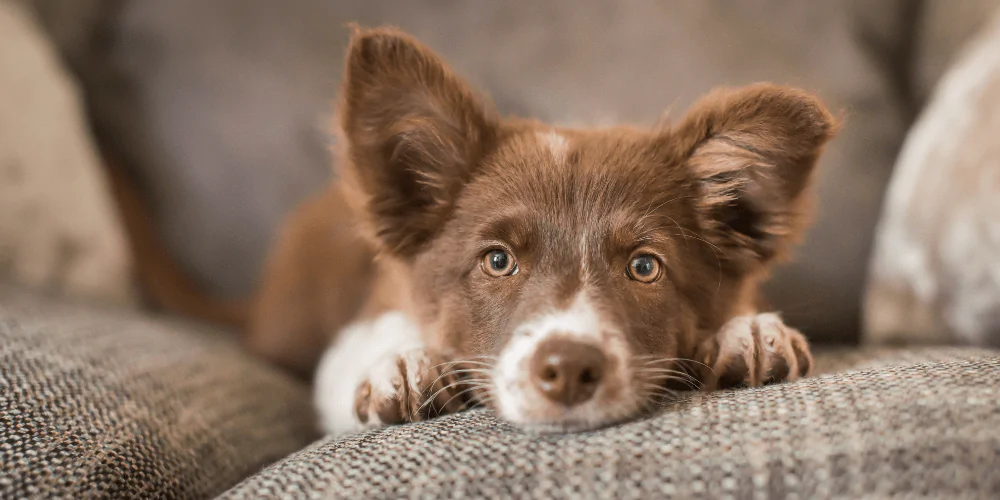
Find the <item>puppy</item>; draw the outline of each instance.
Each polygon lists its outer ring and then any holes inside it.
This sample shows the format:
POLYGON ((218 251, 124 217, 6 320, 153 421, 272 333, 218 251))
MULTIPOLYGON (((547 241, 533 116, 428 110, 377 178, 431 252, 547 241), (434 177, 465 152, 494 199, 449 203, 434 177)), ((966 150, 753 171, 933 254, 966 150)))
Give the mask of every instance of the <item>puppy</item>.
POLYGON ((698 102, 678 124, 653 128, 567 129, 522 119, 503 118, 431 51, 398 30, 357 30, 349 47, 339 112, 342 151, 339 182, 294 215, 269 265, 248 342, 256 351, 308 373, 329 341, 315 374, 315 396, 325 430, 340 433, 421 420, 479 405, 493 407, 507 422, 539 431, 571 431, 595 428, 636 416, 677 384, 710 390, 794 380, 809 373, 812 362, 806 339, 773 313, 761 313, 757 287, 798 238, 807 222, 810 179, 822 147, 834 133, 835 121, 817 98, 798 90, 765 84, 711 93, 698 102))

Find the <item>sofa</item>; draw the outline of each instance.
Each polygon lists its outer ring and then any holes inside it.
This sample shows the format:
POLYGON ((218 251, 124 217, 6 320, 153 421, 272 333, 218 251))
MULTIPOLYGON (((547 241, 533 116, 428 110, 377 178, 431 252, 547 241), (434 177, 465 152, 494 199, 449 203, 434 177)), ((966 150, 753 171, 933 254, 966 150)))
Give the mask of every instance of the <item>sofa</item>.
MULTIPOLYGON (((918 286, 924 282, 958 284, 945 265, 907 275, 897 238, 916 246, 927 232, 901 199, 930 159, 943 170, 958 133, 997 124, 986 114, 955 119, 955 109, 992 109, 983 89, 1000 88, 1000 72, 976 71, 984 83, 962 93, 968 79, 940 76, 982 66, 982 54, 1000 51, 1000 18, 991 15, 998 2, 830 2, 814 9, 801 2, 701 3, 650 9, 626 1, 616 10, 595 1, 479 8, 455 1, 417 7, 408 2, 293 2, 276 14, 272 2, 248 1, 235 17, 232 2, 117 0, 0 0, 0 36, 15 42, 0 51, 0 161, 0 498, 399 498, 403 497, 622 498, 1000 498, 1000 344, 979 332, 1000 331, 986 306, 975 308, 975 335, 963 331, 964 317, 918 286), (318 433, 309 385, 243 350, 238 332, 159 309, 128 276, 134 265, 100 162, 109 151, 139 180, 168 246, 197 279, 221 295, 237 296, 251 288, 267 243, 284 213, 328 180, 324 113, 311 112, 332 95, 338 70, 334 55, 346 39, 345 20, 397 23, 425 39, 492 94, 502 109, 566 123, 654 119, 650 95, 661 91, 682 106, 710 86, 768 78, 808 86, 845 111, 845 134, 831 145, 819 185, 821 214, 795 264, 781 269, 771 286, 781 310, 814 341, 815 374, 793 383, 708 393, 687 392, 628 422, 578 434, 534 434, 513 428, 485 409, 338 438, 318 433), (648 65, 650 80, 622 82, 596 74, 601 60, 625 72, 648 65), (957 95, 974 97, 975 106, 951 107, 957 95), (940 126, 961 119, 964 127, 940 126)), ((988 169, 999 161, 990 144, 961 158, 961 169, 988 169)), ((991 262, 989 241, 976 240, 969 262, 991 262)), ((998 296, 979 292, 977 306, 998 296)), ((975 220, 992 228, 989 212, 975 220)))

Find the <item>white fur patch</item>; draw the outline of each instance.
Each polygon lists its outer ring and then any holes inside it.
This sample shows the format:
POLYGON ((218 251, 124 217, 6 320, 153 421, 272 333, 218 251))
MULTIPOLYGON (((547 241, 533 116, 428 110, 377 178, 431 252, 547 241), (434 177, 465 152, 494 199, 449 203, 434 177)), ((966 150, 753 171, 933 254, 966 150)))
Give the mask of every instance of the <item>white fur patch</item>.
POLYGON ((629 381, 631 376, 628 366, 628 348, 620 330, 607 323, 582 291, 568 308, 541 315, 516 328, 513 336, 499 357, 494 378, 497 411, 512 423, 563 429, 589 428, 616 420, 636 410, 636 401, 629 381), (544 397, 534 386, 530 378, 530 362, 539 344, 554 336, 559 336, 598 346, 616 369, 606 374, 606 377, 620 377, 619 386, 625 388, 617 394, 608 394, 603 385, 589 402, 570 408, 561 408, 544 397))
POLYGON ((555 333, 564 334, 585 342, 597 342, 601 340, 600 330, 605 327, 602 323, 602 318, 583 292, 575 297, 569 308, 542 315, 531 321, 525 323, 515 329, 515 335, 531 335, 537 337, 549 336, 555 333))
POLYGON ((391 382, 396 365, 392 358, 400 354, 423 346, 419 327, 405 314, 399 311, 386 313, 372 320, 353 324, 342 330, 335 341, 326 351, 320 362, 315 376, 314 399, 319 415, 321 426, 324 431, 336 435, 360 431, 365 427, 358 421, 354 411, 355 392, 359 384, 367 377, 371 379, 373 393, 387 394, 392 391, 391 382), (373 370, 387 372, 374 374, 373 370))
POLYGON ((554 131, 538 132, 538 138, 542 145, 547 148, 555 161, 560 164, 565 162, 569 147, 567 139, 560 134, 554 131))

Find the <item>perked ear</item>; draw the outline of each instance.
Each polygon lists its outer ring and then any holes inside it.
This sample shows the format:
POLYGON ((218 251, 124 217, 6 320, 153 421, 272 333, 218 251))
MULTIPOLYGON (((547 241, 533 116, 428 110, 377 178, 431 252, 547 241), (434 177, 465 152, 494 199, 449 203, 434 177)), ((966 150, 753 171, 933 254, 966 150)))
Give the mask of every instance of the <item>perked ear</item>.
POLYGON ((392 29, 356 30, 350 43, 340 111, 340 120, 348 156, 343 173, 344 179, 360 200, 376 239, 383 249, 400 257, 412 257, 445 221, 459 193, 495 140, 496 120, 493 108, 478 99, 469 86, 454 74, 438 56, 404 33, 392 29))
POLYGON ((671 133, 671 138, 682 154, 701 191, 696 208, 704 237, 722 250, 722 257, 742 271, 750 271, 779 257, 802 233, 808 220, 810 199, 807 192, 815 165, 823 146, 835 134, 835 119, 817 98, 800 90, 767 84, 759 84, 736 90, 718 90, 701 99, 671 133))

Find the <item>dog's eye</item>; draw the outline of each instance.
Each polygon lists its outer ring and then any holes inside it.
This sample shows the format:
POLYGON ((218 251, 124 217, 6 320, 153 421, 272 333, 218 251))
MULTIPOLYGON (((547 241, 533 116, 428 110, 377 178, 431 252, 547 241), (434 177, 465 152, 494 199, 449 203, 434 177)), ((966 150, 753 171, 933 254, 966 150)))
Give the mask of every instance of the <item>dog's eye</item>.
POLYGON ((646 254, 635 256, 630 262, 627 271, 630 278, 643 283, 651 283, 655 281, 660 277, 661 269, 660 261, 654 256, 646 254))
POLYGON ((508 252, 498 249, 487 252, 482 259, 482 268, 485 273, 494 277, 510 276, 516 274, 518 269, 515 259, 508 252))

